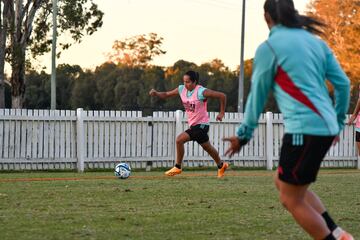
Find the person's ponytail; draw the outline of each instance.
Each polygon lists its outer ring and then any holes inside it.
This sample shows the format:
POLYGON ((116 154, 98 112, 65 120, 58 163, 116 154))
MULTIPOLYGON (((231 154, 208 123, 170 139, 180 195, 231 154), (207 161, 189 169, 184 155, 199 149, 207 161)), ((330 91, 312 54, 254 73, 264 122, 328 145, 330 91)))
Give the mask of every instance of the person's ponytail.
POLYGON ((198 72, 194 72, 196 73, 196 81, 195 79, 197 85, 199 82, 199 73, 198 72))

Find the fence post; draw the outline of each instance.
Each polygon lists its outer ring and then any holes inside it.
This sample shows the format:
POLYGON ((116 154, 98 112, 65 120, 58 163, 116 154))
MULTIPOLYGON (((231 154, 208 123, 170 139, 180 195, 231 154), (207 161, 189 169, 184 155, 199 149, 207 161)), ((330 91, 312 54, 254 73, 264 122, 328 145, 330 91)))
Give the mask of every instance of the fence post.
POLYGON ((148 120, 147 137, 146 144, 146 157, 149 159, 146 164, 146 171, 150 171, 152 166, 153 148, 154 129, 154 125, 152 121, 153 117, 148 116, 147 118, 148 120))
POLYGON ((266 112, 266 144, 265 142, 266 150, 266 166, 267 170, 272 170, 273 168, 273 126, 273 113, 271 112, 266 112))
POLYGON ((77 140, 77 168, 78 172, 83 172, 84 170, 84 129, 83 114, 83 110, 82 108, 78 108, 77 111, 77 120, 76 124, 77 140))
POLYGON ((176 161, 176 139, 179 134, 181 134, 182 130, 182 118, 183 112, 180 110, 176 110, 175 115, 175 139, 174 144, 175 142, 174 147, 174 161, 176 161))

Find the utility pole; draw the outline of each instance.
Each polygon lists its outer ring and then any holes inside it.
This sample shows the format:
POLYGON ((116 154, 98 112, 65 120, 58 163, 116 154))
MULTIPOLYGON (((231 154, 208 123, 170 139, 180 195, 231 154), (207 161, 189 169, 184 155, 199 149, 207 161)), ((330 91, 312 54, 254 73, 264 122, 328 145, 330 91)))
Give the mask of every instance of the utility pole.
POLYGON ((53 8, 53 26, 52 45, 52 53, 51 58, 52 56, 51 77, 51 109, 54 110, 56 109, 56 50, 57 30, 57 0, 52 0, 53 8))
POLYGON ((239 82, 239 86, 238 93, 239 91, 238 98, 238 112, 243 113, 244 111, 244 101, 243 103, 244 97, 244 45, 245 25, 245 0, 243 0, 242 3, 242 13, 241 40, 241 44, 240 63, 240 67, 239 82))

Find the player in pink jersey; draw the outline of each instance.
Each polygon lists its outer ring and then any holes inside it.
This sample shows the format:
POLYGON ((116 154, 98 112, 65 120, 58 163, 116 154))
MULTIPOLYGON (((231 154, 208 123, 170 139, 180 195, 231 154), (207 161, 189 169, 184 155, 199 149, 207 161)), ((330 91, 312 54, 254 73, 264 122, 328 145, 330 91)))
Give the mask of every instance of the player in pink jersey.
POLYGON ((228 167, 228 163, 222 161, 216 149, 210 144, 208 135, 209 127, 209 119, 207 109, 207 98, 217 98, 220 102, 220 112, 215 119, 218 121, 222 121, 225 112, 226 100, 226 94, 208 89, 198 84, 199 78, 199 73, 192 71, 187 71, 183 77, 183 85, 180 85, 176 88, 170 91, 164 92, 159 92, 153 89, 150 90, 149 95, 158 97, 164 99, 171 97, 180 96, 188 118, 189 129, 177 136, 176 141, 176 163, 174 167, 166 172, 164 173, 168 176, 173 176, 181 173, 182 169, 181 166, 184 154, 184 144, 189 141, 197 141, 202 147, 215 161, 218 167, 218 177, 223 177, 225 171, 228 167))
POLYGON ((360 152, 360 84, 359 86, 359 98, 358 98, 356 106, 353 113, 350 118, 348 122, 348 124, 354 124, 352 123, 356 120, 355 128, 356 136, 356 140, 358 151, 358 155, 360 152))

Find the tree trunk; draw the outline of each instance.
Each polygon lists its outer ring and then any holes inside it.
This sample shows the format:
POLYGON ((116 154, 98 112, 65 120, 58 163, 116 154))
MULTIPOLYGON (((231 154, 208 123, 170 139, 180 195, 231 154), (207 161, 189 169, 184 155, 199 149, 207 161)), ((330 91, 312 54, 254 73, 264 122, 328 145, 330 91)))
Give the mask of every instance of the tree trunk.
POLYGON ((16 0, 10 9, 11 23, 12 28, 11 37, 11 66, 12 72, 10 81, 11 83, 12 108, 20 109, 23 107, 25 90, 25 55, 26 43, 22 43, 22 38, 24 34, 22 30, 23 0, 16 0))
POLYGON ((3 55, 2 52, 2 50, 0 50, 0 108, 5 108, 5 81, 4 66, 4 62, 3 64, 4 59, 1 55, 3 55))
POLYGON ((25 53, 27 45, 29 41, 32 30, 32 26, 36 11, 39 9, 42 0, 33 0, 30 11, 27 3, 24 7, 23 0, 17 0, 13 1, 7 0, 12 2, 12 6, 15 6, 15 9, 11 7, 9 11, 11 18, 13 27, 11 37, 11 63, 12 73, 10 83, 11 81, 12 93, 12 108, 22 108, 24 103, 25 89, 25 53))
POLYGON ((4 3, 4 7, 2 10, 1 6, 2 6, 0 3, 0 108, 5 108, 5 76, 4 72, 5 60, 6 37, 7 31, 7 19, 6 15, 8 8, 9 5, 6 3, 4 3))
POLYGON ((12 73, 10 83, 11 81, 12 91, 12 108, 16 109, 20 109, 22 108, 24 103, 25 89, 25 50, 20 46, 16 44, 14 47, 13 52, 17 52, 14 57, 12 61, 12 73))

